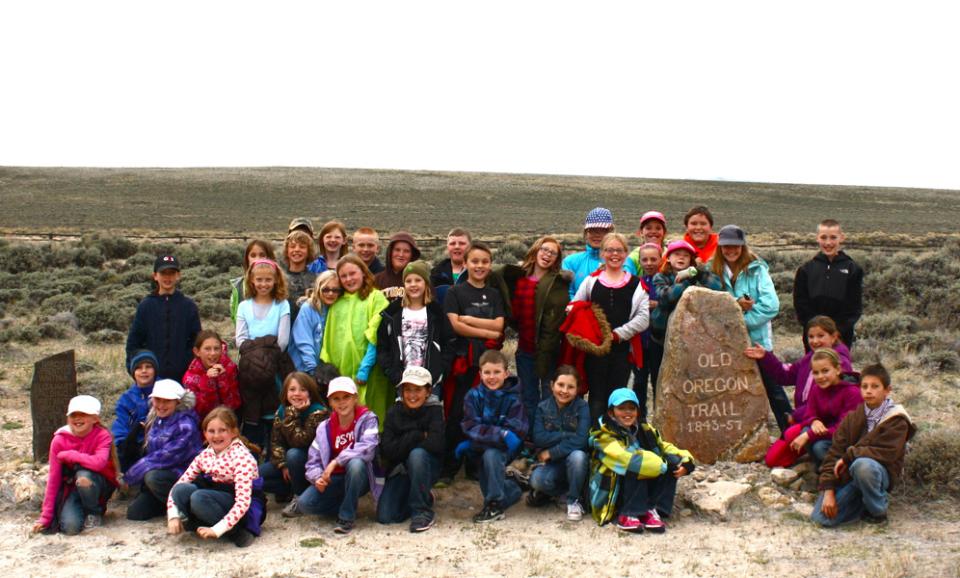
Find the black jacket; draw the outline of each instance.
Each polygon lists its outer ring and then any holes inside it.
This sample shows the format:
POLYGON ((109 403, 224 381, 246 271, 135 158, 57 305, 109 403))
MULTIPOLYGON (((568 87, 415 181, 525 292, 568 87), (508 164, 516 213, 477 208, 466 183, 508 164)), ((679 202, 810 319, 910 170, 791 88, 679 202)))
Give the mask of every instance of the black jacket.
POLYGON ((242 401, 242 417, 244 421, 257 422, 264 416, 272 414, 277 410, 279 403, 276 381, 276 376, 283 378, 294 369, 288 355, 279 349, 276 335, 267 335, 258 338, 245 340, 239 349, 240 355, 238 366, 238 385, 242 401))
POLYGON ((444 444, 443 405, 434 396, 430 396, 425 404, 416 410, 410 410, 401 402, 397 402, 388 410, 380 443, 381 456, 385 462, 385 468, 388 473, 396 466, 404 462, 413 449, 422 448, 439 459, 443 456, 444 444))
MULTIPOLYGON (((427 312, 428 342, 425 365, 431 373, 435 386, 439 386, 449 371, 455 352, 455 335, 450 322, 439 303, 433 301, 426 306, 427 312)), ((382 319, 378 330, 377 345, 377 361, 392 385, 399 385, 405 365, 401 343, 402 331, 402 317, 403 307, 401 301, 395 301, 381 312, 382 319)))
POLYGON ((127 338, 126 353, 128 365, 134 352, 140 349, 148 349, 156 355, 159 362, 156 379, 170 378, 180 383, 193 357, 192 349, 197 335, 202 328, 197 306, 194 301, 177 290, 171 295, 160 295, 153 293, 145 297, 139 304, 127 338))
POLYGON ((793 292, 794 305, 798 321, 805 327, 808 321, 818 315, 826 315, 835 321, 845 343, 850 345, 853 341, 854 326, 862 314, 863 271, 851 258, 841 251, 831 263, 823 253, 818 253, 813 259, 800 267, 795 276, 793 292))

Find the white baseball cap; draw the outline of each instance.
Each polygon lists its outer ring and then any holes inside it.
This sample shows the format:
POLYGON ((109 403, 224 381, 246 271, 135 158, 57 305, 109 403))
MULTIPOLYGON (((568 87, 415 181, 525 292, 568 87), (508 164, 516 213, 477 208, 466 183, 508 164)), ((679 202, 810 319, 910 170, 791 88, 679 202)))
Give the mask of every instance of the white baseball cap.
POLYGON ((340 376, 331 380, 328 387, 327 396, 328 398, 335 393, 342 392, 354 395, 359 394, 355 382, 350 377, 340 376))
POLYGON ((185 392, 184 388, 177 381, 170 379, 163 379, 156 382, 152 391, 149 397, 170 400, 181 400, 185 392))
POLYGON ((92 415, 100 415, 101 403, 94 397, 87 395, 80 395, 72 398, 69 403, 66 415, 68 416, 74 413, 82 413, 92 415))
POLYGON ((423 367, 413 366, 405 368, 399 385, 410 384, 420 386, 430 386, 433 382, 432 375, 429 370, 423 367))

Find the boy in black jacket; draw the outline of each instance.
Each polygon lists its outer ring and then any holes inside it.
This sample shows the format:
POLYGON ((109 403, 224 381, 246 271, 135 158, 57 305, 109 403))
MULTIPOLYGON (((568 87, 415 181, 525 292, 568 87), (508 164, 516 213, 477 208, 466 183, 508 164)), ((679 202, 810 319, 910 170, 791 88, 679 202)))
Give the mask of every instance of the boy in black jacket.
MULTIPOLYGON (((854 327, 862 313, 863 271, 841 248, 845 238, 838 221, 828 218, 818 225, 817 241, 820 251, 814 258, 800 267, 795 276, 793 292, 794 308, 801 327, 806 327, 809 320, 818 315, 828 316, 836 322, 845 346, 852 347, 855 338, 854 327)), ((803 340, 805 348, 809 351, 805 330, 803 340)))
POLYGON ((194 340, 202 328, 197 306, 193 300, 183 295, 177 288, 180 278, 180 264, 176 257, 171 255, 161 255, 155 260, 153 277, 157 289, 139 303, 126 343, 127 365, 136 351, 146 349, 154 352, 159 362, 156 373, 156 379, 172 379, 180 383, 193 357, 194 340))
POLYGON ((411 517, 410 532, 424 532, 433 526, 435 519, 431 489, 439 474, 444 445, 443 405, 430 393, 433 381, 430 371, 425 368, 413 366, 404 371, 400 385, 400 400, 388 410, 380 443, 381 455, 385 462, 388 477, 377 507, 377 521, 384 524, 399 523, 411 517))

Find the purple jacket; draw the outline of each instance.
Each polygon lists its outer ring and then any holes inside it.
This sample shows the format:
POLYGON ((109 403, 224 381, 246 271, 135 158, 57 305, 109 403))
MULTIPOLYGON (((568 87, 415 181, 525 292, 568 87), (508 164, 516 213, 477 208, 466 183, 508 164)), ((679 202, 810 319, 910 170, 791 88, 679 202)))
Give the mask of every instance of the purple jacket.
MULTIPOLYGON (((767 351, 764 357, 758 362, 763 373, 773 378, 776 383, 782 385, 795 385, 793 422, 798 423, 804 419, 804 407, 808 402, 811 393, 817 387, 813 380, 811 370, 811 362, 813 351, 809 352, 797 361, 791 364, 783 364, 772 352, 767 351)), ((841 372, 845 373, 853 371, 850 359, 850 351, 844 343, 838 341, 833 348, 840 358, 841 364, 841 372)))
POLYGON ((180 406, 170 417, 164 419, 158 418, 152 424, 147 434, 144 456, 130 467, 124 477, 127 484, 132 486, 142 483, 144 477, 149 471, 161 469, 174 471, 178 479, 202 449, 202 445, 197 416, 191 407, 180 406))
POLYGON ((810 440, 831 439, 833 435, 843 418, 850 412, 857 408, 862 402, 859 385, 848 382, 841 382, 825 389, 818 386, 811 392, 806 409, 806 415, 802 421, 797 420, 800 425, 807 426, 811 425, 814 420, 820 420, 828 429, 827 434, 817 435, 810 431, 810 440))
MULTIPOLYGON (((362 412, 355 425, 353 446, 342 449, 336 460, 342 467, 351 459, 360 459, 366 462, 369 486, 375 502, 379 499, 384 483, 384 478, 375 463, 376 451, 379 441, 379 428, 376 414, 363 406, 357 406, 357 411, 362 412)), ((308 450, 308 459, 305 470, 305 477, 312 485, 318 480, 331 460, 332 449, 330 445, 330 424, 332 419, 338 419, 335 413, 329 418, 321 422, 317 429, 315 437, 308 450)))

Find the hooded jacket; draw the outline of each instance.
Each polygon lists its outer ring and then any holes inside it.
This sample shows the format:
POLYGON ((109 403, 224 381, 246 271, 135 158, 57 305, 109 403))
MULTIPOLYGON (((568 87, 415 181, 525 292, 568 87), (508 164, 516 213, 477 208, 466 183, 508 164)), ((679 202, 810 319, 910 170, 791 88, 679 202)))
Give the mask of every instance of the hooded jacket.
POLYGON ((593 518, 600 525, 608 523, 616 515, 622 476, 630 475, 642 479, 656 478, 667 473, 670 461, 685 465, 688 474, 695 467, 692 454, 664 440, 653 426, 646 422, 626 428, 605 414, 598 419, 598 426, 590 432, 589 445, 593 451, 589 484, 590 499, 593 518))
POLYGON ((126 347, 127 366, 136 351, 140 349, 148 349, 156 355, 159 361, 156 379, 168 378, 178 380, 183 376, 193 356, 192 349, 197 335, 202 328, 196 303, 177 290, 171 295, 161 295, 154 293, 146 296, 139 304, 127 338, 126 347))
POLYGON ((307 302, 302 306, 295 322, 292 327, 291 342, 287 350, 297 370, 313 375, 319 360, 328 309, 327 305, 321 304, 321 309, 317 310, 311 303, 307 302))
POLYGON ((385 462, 385 469, 389 474, 397 466, 405 462, 411 451, 420 447, 437 458, 442 458, 445 446, 444 435, 443 405, 436 396, 430 394, 423 406, 416 409, 410 409, 401 401, 397 401, 388 411, 380 444, 381 455, 385 462))
POLYGON ((285 468, 286 453, 288 449, 295 448, 307 449, 313 441, 320 423, 329 417, 330 412, 322 403, 312 403, 302 411, 288 405, 282 405, 278 408, 271 432, 270 460, 277 469, 285 468))
MULTIPOLYGON (((139 428, 140 424, 146 421, 151 405, 150 398, 153 388, 153 384, 141 388, 134 382, 128 390, 123 393, 117 401, 115 411, 115 419, 111 427, 111 432, 115 443, 120 446, 131 432, 139 428)), ((137 444, 143 444, 143 433, 141 429, 137 436, 137 444)))
MULTIPOLYGON (((427 315, 427 347, 425 357, 425 366, 431 373, 434 387, 441 385, 449 372, 455 353, 456 336, 448 318, 443 312, 443 308, 436 300, 426 305, 427 315)), ((392 385, 396 386, 400 383, 406 364, 403 357, 402 330, 403 304, 396 300, 380 313, 382 320, 378 328, 377 347, 377 362, 392 385)))
POLYGON ((476 451, 492 448, 503 450, 507 449, 505 438, 508 432, 512 432, 521 439, 525 439, 528 429, 528 423, 520 397, 520 384, 517 376, 509 376, 498 390, 491 390, 482 383, 468 392, 464 401, 464 417, 460 427, 471 442, 471 448, 476 451))
POLYGON ((853 343, 854 326, 862 314, 863 271, 847 254, 840 250, 832 262, 821 252, 798 269, 794 280, 793 297, 797 319, 804 328, 808 321, 817 315, 827 315, 836 322, 845 343, 853 343))
POLYGON ((779 312, 780 304, 776 289, 769 274, 767 263, 758 257, 749 263, 744 271, 739 274, 735 282, 731 283, 728 269, 724 267, 723 281, 725 290, 737 299, 747 294, 753 301, 753 307, 748 311, 744 312, 744 319, 751 343, 758 343, 768 351, 773 348, 772 329, 772 321, 779 312))
MULTIPOLYGON (((570 271, 561 270, 557 272, 549 271, 538 281, 534 298, 534 317, 536 353, 535 358, 535 371, 538 377, 549 379, 557 364, 562 337, 559 329, 565 318, 565 309, 570 300, 569 290, 573 275, 570 271)), ((508 293, 504 298, 504 303, 510 303, 519 279, 527 273, 518 265, 506 265, 494 271, 503 279, 508 293)), ((512 327, 517 328, 517 321, 513 316, 511 307, 508 321, 512 327)))
POLYGON ((182 386, 196 395, 196 413, 201 421, 212 409, 222 405, 235 411, 239 409, 241 404, 238 382, 238 367, 227 354, 227 344, 222 342, 221 353, 218 363, 225 369, 219 376, 212 378, 207 375, 207 370, 200 359, 195 357, 188 368, 182 379, 182 386))
MULTIPOLYGON (((794 397, 794 417, 795 421, 803 416, 802 408, 806 406, 810 394, 817 386, 814 382, 811 370, 811 362, 814 351, 810 351, 799 360, 791 364, 783 364, 769 349, 758 362, 763 373, 771 377, 777 384, 784 385, 795 384, 794 397)), ((853 372, 849 349, 843 343, 838 341, 833 347, 840 359, 842 373, 853 372)))
POLYGON ((153 410, 148 420, 149 425, 147 430, 144 456, 129 468, 124 477, 125 482, 131 486, 141 484, 145 475, 151 470, 171 470, 179 478, 202 449, 202 444, 198 418, 194 410, 196 397, 188 392, 180 401, 173 414, 166 418, 158 418, 153 410))
POLYGON ((823 461, 820 471, 819 482, 819 490, 833 489, 850 481, 849 467, 858 457, 871 458, 882 464, 888 471, 891 489, 899 482, 903 467, 906 444, 915 434, 917 430, 906 410, 900 404, 895 404, 891 407, 872 431, 868 433, 865 406, 862 404, 846 416, 835 431, 831 447, 823 461), (834 467, 837 461, 842 459, 848 467, 841 478, 834 476, 834 467))
POLYGON ((375 284, 380 290, 392 287, 403 287, 403 270, 397 271, 393 270, 393 264, 391 256, 394 245, 398 242, 405 242, 410 245, 412 252, 410 262, 416 261, 420 258, 421 252, 417 246, 413 236, 406 232, 398 232, 391 237, 386 249, 386 265, 383 271, 375 275, 375 284))
POLYGON ((244 421, 257 422, 262 416, 274 414, 279 404, 278 394, 276 386, 276 377, 278 373, 285 375, 293 369, 288 356, 283 355, 277 343, 277 336, 267 335, 262 337, 247 340, 240 346, 239 389, 242 401, 242 417, 244 421))
MULTIPOLYGON (((561 266, 562 269, 569 271, 573 274, 573 280, 570 284, 569 289, 569 299, 573 302, 578 289, 585 279, 597 270, 603 262, 600 256, 600 252, 599 248, 593 248, 588 245, 584 251, 568 255, 563 260, 561 266)), ((624 263, 623 269, 628 272, 634 275, 638 272, 632 260, 628 259, 624 263)))
POLYGON ((94 425, 90 433, 83 437, 77 437, 71 431, 70 427, 65 425, 56 431, 51 442, 49 453, 50 468, 39 523, 50 529, 55 516, 59 514, 56 509, 75 489, 72 473, 75 468, 82 468, 100 474, 114 487, 119 487, 114 460, 112 458, 112 439, 109 431, 98 423, 94 425))
MULTIPOLYGON (((377 448, 380 439, 378 420, 375 413, 362 406, 357 405, 356 410, 359 414, 354 427, 354 441, 352 445, 341 450, 336 460, 340 466, 344 466, 350 459, 359 459, 365 462, 370 490, 375 502, 378 501, 383 489, 384 477, 375 463, 377 448)), ((317 429, 315 437, 308 451, 308 459, 305 469, 305 479, 314 485, 332 459, 332 449, 330 445, 330 420, 339 417, 335 414, 323 421, 317 429)))

